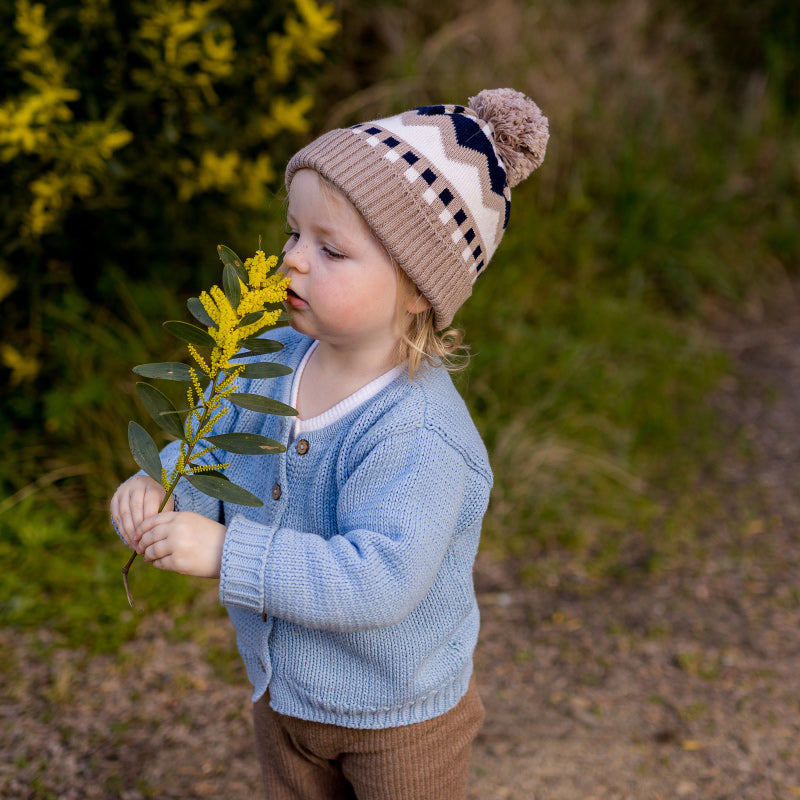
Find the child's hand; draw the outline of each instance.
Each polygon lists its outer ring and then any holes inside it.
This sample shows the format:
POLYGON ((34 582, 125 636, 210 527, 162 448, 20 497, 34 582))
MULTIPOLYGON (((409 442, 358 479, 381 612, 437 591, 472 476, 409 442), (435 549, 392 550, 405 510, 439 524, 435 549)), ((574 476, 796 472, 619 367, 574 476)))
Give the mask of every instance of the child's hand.
MULTIPOLYGON (((165 495, 165 490, 159 483, 147 476, 135 476, 119 487, 112 498, 110 506, 112 518, 125 542, 133 549, 138 550, 138 545, 141 534, 137 529, 144 519, 157 514, 165 495)), ((165 507, 164 511, 172 511, 174 507, 174 500, 170 496, 165 507)))
POLYGON ((219 578, 222 553, 227 527, 194 512, 177 512, 171 511, 151 516, 143 520, 137 529, 138 544, 137 551, 150 563, 157 568, 199 577, 219 578))

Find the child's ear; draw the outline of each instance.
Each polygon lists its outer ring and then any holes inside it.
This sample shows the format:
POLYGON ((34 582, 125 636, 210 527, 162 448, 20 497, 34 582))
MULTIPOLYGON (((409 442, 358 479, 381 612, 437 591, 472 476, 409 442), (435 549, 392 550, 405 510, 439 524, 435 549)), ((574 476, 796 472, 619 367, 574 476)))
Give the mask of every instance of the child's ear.
POLYGON ((420 294, 418 294, 409 300, 405 309, 411 314, 418 314, 426 311, 430 309, 431 305, 427 298, 420 294))

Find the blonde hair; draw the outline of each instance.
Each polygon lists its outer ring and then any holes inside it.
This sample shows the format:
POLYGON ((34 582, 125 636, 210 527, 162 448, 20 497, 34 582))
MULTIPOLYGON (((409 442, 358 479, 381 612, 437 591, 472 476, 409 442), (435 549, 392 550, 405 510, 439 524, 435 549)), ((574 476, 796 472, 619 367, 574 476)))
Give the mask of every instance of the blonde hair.
MULTIPOLYGON (((394 266, 398 283, 397 320, 401 333, 397 348, 396 358, 398 365, 407 361, 407 371, 413 380, 425 366, 441 367, 450 372, 456 372, 466 368, 469 362, 469 346, 463 343, 463 332, 452 327, 438 332, 435 327, 435 313, 432 306, 416 314, 406 310, 410 302, 423 296, 410 277, 400 266, 368 223, 364 220, 366 226, 373 238, 384 250, 394 266)), ((344 199, 363 220, 363 216, 336 184, 325 176, 317 172, 323 195, 344 199)))
POLYGON ((406 361, 409 375, 413 380, 424 366, 441 367, 452 373, 466 368, 469 362, 469 346, 463 343, 463 332, 452 327, 438 332, 435 327, 435 313, 432 306, 415 314, 407 310, 408 302, 422 296, 420 291, 409 277, 392 258, 398 281, 398 319, 401 329, 401 336, 398 346, 398 363, 406 361))

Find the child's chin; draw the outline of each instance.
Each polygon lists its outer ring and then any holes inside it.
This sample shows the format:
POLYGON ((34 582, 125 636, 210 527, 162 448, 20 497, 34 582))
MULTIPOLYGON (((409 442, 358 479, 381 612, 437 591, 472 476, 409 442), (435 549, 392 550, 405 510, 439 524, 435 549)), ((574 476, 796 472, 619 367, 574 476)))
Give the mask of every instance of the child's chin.
POLYGON ((304 324, 303 326, 302 320, 298 318, 298 316, 289 309, 289 324, 293 329, 302 334, 309 335, 306 330, 304 324))

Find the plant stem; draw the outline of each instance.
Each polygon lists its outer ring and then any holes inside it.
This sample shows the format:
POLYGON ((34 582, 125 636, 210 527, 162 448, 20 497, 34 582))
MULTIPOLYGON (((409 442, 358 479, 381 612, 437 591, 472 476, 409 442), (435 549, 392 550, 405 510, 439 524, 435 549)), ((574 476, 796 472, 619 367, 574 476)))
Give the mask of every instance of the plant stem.
MULTIPOLYGON (((192 452, 200 439, 199 433, 205 425, 210 412, 210 404, 216 391, 218 374, 212 378, 212 384, 211 391, 208 402, 203 398, 202 399, 204 409, 203 414, 197 426, 195 436, 188 441, 188 447, 185 460, 187 465, 192 452)), ((128 574, 138 554, 135 550, 122 569, 123 582, 129 604, 133 610, 137 608, 135 604, 129 587, 128 574)), ((157 513, 161 513, 166 505, 168 499, 172 495, 183 472, 176 475, 167 490, 164 498, 159 508, 157 513)))
MULTIPOLYGON (((129 604, 134 609, 136 609, 129 586, 128 577, 128 573, 138 554, 135 550, 122 569, 123 582, 129 604)), ((174 491, 176 485, 180 476, 176 476, 168 490, 159 508, 157 513, 162 513, 167 501, 174 491)))

